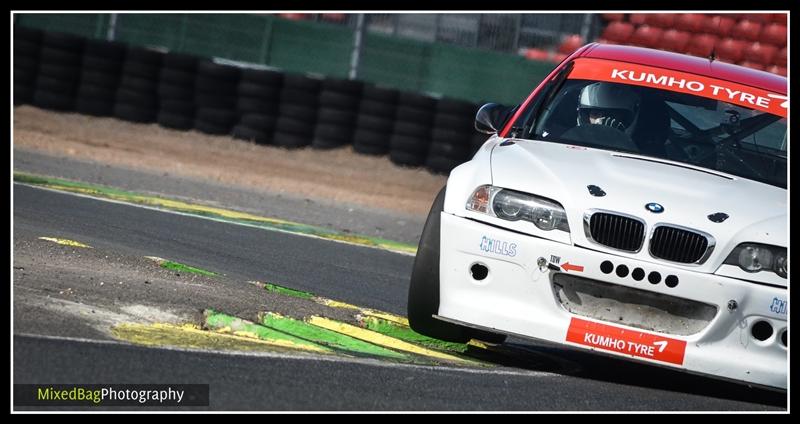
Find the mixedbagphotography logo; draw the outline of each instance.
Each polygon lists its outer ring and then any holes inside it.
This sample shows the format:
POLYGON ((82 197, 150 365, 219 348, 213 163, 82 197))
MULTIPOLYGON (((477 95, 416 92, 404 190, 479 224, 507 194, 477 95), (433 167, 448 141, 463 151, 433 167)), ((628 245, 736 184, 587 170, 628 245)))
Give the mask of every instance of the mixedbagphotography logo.
POLYGON ((133 407, 146 406, 209 406, 209 385, 205 384, 88 384, 14 384, 14 406, 129 406, 133 407))

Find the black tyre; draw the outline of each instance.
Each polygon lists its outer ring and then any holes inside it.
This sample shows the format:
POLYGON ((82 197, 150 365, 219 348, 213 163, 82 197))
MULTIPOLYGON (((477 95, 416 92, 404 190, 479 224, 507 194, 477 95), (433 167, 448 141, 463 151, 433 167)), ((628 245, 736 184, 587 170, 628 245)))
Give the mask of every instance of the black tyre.
POLYGON ((194 119, 192 115, 186 115, 171 113, 168 111, 160 110, 157 116, 157 121, 160 126, 173 129, 182 130, 191 130, 194 126, 194 119))
POLYGON ((114 106, 113 116, 127 121, 141 123, 148 123, 155 122, 157 116, 155 109, 141 107, 124 103, 117 102, 114 106))
POLYGON ((358 107, 359 99, 357 96, 349 94, 343 94, 331 91, 322 91, 319 98, 319 104, 325 107, 356 111, 358 107))
POLYGON ((92 56, 83 56, 82 66, 83 72, 94 71, 102 71, 102 73, 107 73, 120 74, 122 67, 122 62, 114 60, 109 60, 92 56))
POLYGON ((269 144, 270 138, 267 132, 249 127, 245 125, 237 125, 232 128, 231 134, 234 138, 254 142, 258 144, 269 144))
POLYGON ((198 74, 195 84, 197 91, 208 94, 230 96, 237 96, 237 83, 234 81, 225 80, 206 76, 198 74))
POLYGON ((183 70, 179 70, 167 68, 161 70, 159 77, 160 82, 176 86, 185 87, 194 90, 196 75, 194 72, 188 72, 183 70))
POLYGON ((396 121, 393 131, 395 134, 399 134, 409 136, 420 138, 429 138, 431 134, 431 127, 423 124, 411 123, 413 122, 396 121))
POLYGON ((198 75, 218 80, 221 82, 234 85, 238 83, 240 75, 240 68, 232 66, 219 64, 209 61, 201 61, 198 65, 198 75))
POLYGON ((136 91, 120 88, 116 94, 116 101, 119 103, 123 103, 127 105, 135 106, 144 109, 156 109, 158 101, 155 93, 145 93, 143 94, 136 91))
POLYGON ((394 119, 396 111, 396 106, 393 104, 377 101, 365 99, 360 102, 358 110, 362 114, 378 117, 382 117, 390 119, 394 119))
POLYGON ((115 89, 108 87, 85 83, 81 83, 78 87, 77 94, 78 97, 89 98, 97 100, 112 101, 115 99, 116 91, 115 89))
POLYGON ((237 86, 237 91, 240 96, 278 101, 280 94, 280 89, 275 86, 269 86, 251 82, 243 81, 237 86))
POLYGON ((310 107, 303 105, 281 104, 279 110, 280 117, 286 117, 294 119, 306 121, 313 125, 316 119, 317 113, 316 108, 310 107))
POLYGON ((321 82, 319 79, 310 78, 304 75, 296 74, 284 74, 284 87, 306 91, 310 92, 315 93, 319 91, 321 82))
POLYGON ((237 98, 234 96, 220 96, 212 95, 196 92, 194 98, 197 107, 204 107, 228 109, 235 110, 237 98))
POLYGON ((438 313, 440 294, 439 290, 440 240, 441 213, 443 209, 446 187, 440 190, 434 201, 423 229, 414 263, 409 287, 407 313, 410 326, 416 332, 427 336, 451 342, 466 343, 472 338, 471 329, 435 319, 431 316, 438 313))
POLYGON ((351 142, 353 134, 353 128, 350 126, 344 126, 333 124, 318 123, 315 128, 314 133, 315 138, 323 139, 328 144, 332 144, 336 141, 339 145, 343 144, 347 144, 351 142))
POLYGON ((448 174, 454 168, 464 162, 449 157, 434 155, 430 155, 426 160, 425 166, 431 171, 435 173, 442 174, 448 174))
POLYGON ((80 77, 80 67, 66 66, 41 63, 37 72, 39 76, 45 76, 61 80, 63 82, 77 82, 80 77))
POLYGON ((311 142, 311 137, 285 133, 279 131, 274 133, 272 141, 274 145, 287 148, 298 148, 308 146, 311 142))
POLYGON ((333 108, 322 107, 319 110, 317 117, 318 122, 328 124, 332 124, 348 126, 354 126, 356 116, 355 112, 345 110, 341 110, 333 108))
POLYGON ((155 79, 146 78, 130 75, 123 75, 120 82, 121 88, 123 88, 138 92, 143 94, 148 93, 155 93, 157 89, 157 80, 155 79))
POLYGON ((340 93, 344 93, 354 97, 359 96, 363 90, 364 83, 360 81, 332 78, 326 78, 322 80, 321 86, 323 91, 334 91, 340 93))
POLYGON ((114 103, 113 97, 106 99, 100 99, 89 97, 77 96, 75 103, 75 111, 79 113, 95 116, 109 116, 113 115, 114 103))
POLYGON ((280 96, 280 102, 283 104, 300 105, 304 105, 308 107, 316 107, 318 103, 318 95, 314 92, 283 87, 280 96))
POLYGON ((33 87, 26 85, 21 85, 15 83, 13 91, 13 104, 15 105, 28 104, 32 102, 33 98, 33 87))
POLYGON ((394 104, 397 102, 399 95, 399 91, 395 89, 386 88, 373 86, 374 85, 366 85, 363 90, 362 94, 362 98, 365 99, 376 101, 388 104, 394 104))
POLYGON ((266 115, 251 113, 241 115, 239 123, 252 129, 268 132, 270 132, 275 128, 277 117, 270 115, 266 115))
POLYGON ((90 84, 116 90, 119 84, 120 78, 120 73, 110 73, 94 71, 87 68, 84 68, 80 76, 81 84, 90 84))
POLYGON ((159 112, 165 111, 168 113, 175 114, 193 116, 195 112, 195 106, 193 102, 189 101, 170 99, 164 99, 162 98, 159 102, 159 112))
POLYGON ((255 113, 271 115, 277 115, 279 110, 278 103, 272 100, 265 100, 257 98, 246 97, 240 96, 237 101, 236 110, 242 113, 255 113))
POLYGON ((381 156, 386 155, 389 151, 388 145, 378 145, 358 143, 354 143, 353 148, 355 152, 368 155, 381 156))
POLYGON ((376 117, 369 115, 361 114, 357 116, 356 125, 357 128, 378 132, 392 132, 394 123, 392 119, 380 117, 376 117))
POLYGON ((415 154, 422 157, 423 161, 428 152, 429 140, 425 138, 419 138, 397 134, 391 134, 390 141, 391 150, 397 150, 415 154))
POLYGON ((231 126, 226 126, 220 125, 195 118, 194 123, 194 129, 206 134, 215 135, 226 135, 230 133, 231 126))
POLYGON ((227 127, 229 130, 236 122, 238 115, 233 111, 224 109, 206 108, 201 108, 196 111, 196 119, 204 122, 222 127, 227 127))
POLYGON ((434 115, 428 110, 413 107, 399 106, 396 112, 396 120, 403 121, 419 124, 430 125, 433 121, 434 115))
POLYGON ((160 66, 158 65, 149 64, 136 62, 126 61, 123 66, 122 73, 126 75, 131 75, 154 80, 157 79, 160 71, 160 66))
POLYGON ((120 63, 124 58, 127 51, 127 45, 124 43, 112 41, 89 39, 85 42, 84 52, 84 58, 88 57, 99 58, 109 61, 113 61, 120 63))
POLYGON ((74 97, 38 89, 35 89, 33 95, 32 104, 35 106, 46 109, 65 111, 69 111, 74 110, 74 97))
POLYGON ((191 87, 186 87, 177 85, 173 85, 165 82, 160 82, 157 87, 156 93, 160 99, 167 99, 180 100, 188 102, 193 102, 195 93, 191 87))
POLYGON ((192 74, 196 71, 200 58, 192 55, 172 52, 168 52, 163 59, 163 66, 165 69, 176 70, 181 70, 192 74))
POLYGON ((241 81, 257 84, 264 86, 278 87, 282 84, 283 78, 283 74, 280 72, 271 70, 243 69, 241 72, 241 81))
POLYGON ((62 50, 80 53, 82 50, 84 45, 85 39, 76 35, 58 32, 44 32, 43 35, 42 42, 43 46, 53 47, 62 50))
POLYGON ((354 131, 353 140, 354 144, 367 145, 381 147, 384 152, 388 151, 390 134, 383 132, 378 132, 359 128, 354 131))
POLYGON ((424 155, 415 153, 411 153, 401 150, 397 150, 391 149, 389 155, 390 161, 395 164, 403 166, 417 167, 423 165, 426 159, 424 155))
POLYGON ((165 53, 154 50, 138 47, 129 47, 125 56, 126 66, 131 63, 145 64, 156 68, 160 68, 165 53))
POLYGON ((415 93, 409 92, 401 92, 398 99, 399 104, 406 106, 422 109, 428 111, 432 111, 436 105, 437 99, 427 96, 415 93))

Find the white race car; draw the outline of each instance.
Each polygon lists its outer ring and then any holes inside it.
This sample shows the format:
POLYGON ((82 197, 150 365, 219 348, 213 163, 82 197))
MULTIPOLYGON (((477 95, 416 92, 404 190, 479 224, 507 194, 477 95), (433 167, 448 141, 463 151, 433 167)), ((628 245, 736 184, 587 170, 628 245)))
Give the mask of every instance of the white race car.
POLYGON ((414 331, 444 340, 465 341, 474 338, 501 343, 507 335, 521 336, 741 382, 782 389, 787 387, 788 258, 787 253, 787 80, 782 77, 708 59, 633 47, 589 44, 565 59, 514 111, 489 103, 478 112, 475 128, 493 134, 471 160, 455 168, 433 204, 420 241, 409 289, 408 318, 414 331))

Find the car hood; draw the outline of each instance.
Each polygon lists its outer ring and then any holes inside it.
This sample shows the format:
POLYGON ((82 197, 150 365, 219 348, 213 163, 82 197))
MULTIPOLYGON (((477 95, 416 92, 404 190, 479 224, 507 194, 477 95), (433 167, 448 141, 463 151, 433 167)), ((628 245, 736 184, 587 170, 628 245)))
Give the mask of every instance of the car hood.
MULTIPOLYGON (((648 230, 656 223, 669 223, 703 231, 715 237, 717 245, 705 268, 716 268, 735 245, 744 241, 755 241, 786 246, 786 233, 785 220, 774 218, 787 215, 787 193, 784 189, 730 175, 669 161, 630 154, 533 140, 515 140, 514 144, 495 147, 491 159, 492 181, 493 185, 547 197, 561 203, 567 212, 573 243, 603 250, 603 248, 589 242, 583 230, 583 213, 590 209, 601 209, 635 216, 645 220, 648 230), (719 212, 726 213, 730 217, 721 223, 712 222, 708 216, 719 212), (652 202, 662 205, 665 210, 657 214, 646 210, 645 205, 652 202), (589 185, 598 186, 606 195, 600 197, 590 194, 589 185), (739 240, 743 235, 762 238, 760 240, 739 240)), ((645 248, 640 253, 630 255, 650 259, 645 248)))

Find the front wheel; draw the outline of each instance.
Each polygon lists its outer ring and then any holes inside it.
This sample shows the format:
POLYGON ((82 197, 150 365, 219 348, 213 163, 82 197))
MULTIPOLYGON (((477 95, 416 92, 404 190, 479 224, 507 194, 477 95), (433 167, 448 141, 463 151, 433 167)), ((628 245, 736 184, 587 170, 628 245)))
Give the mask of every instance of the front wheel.
POLYGON ((434 201, 423 229, 413 267, 409 289, 407 313, 410 326, 416 332, 424 335, 446 341, 464 343, 473 338, 494 343, 502 343, 505 339, 505 335, 496 334, 478 330, 438 320, 431 316, 438 313, 439 301, 440 238, 441 214, 443 210, 446 186, 438 194, 434 201))

